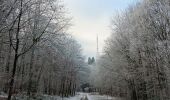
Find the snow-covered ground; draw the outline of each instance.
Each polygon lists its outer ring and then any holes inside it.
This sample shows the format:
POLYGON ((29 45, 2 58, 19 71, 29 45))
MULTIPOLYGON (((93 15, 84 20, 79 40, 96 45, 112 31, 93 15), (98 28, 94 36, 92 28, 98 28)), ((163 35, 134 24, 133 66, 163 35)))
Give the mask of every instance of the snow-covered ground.
POLYGON ((65 99, 63 100, 85 100, 80 98, 85 98, 83 97, 87 96, 88 100, 122 100, 120 98, 112 97, 104 95, 93 94, 87 93, 78 93, 78 95, 74 97, 65 99))
MULTIPOLYGON (((117 98, 116 98, 104 95, 103 96, 101 95, 96 94, 84 93, 77 93, 77 95, 73 97, 66 98, 62 98, 58 96, 53 96, 45 95, 38 97, 37 97, 33 99, 29 99, 32 100, 84 100, 86 99, 82 99, 86 97, 89 99, 87 100, 122 100, 117 98)), ((19 97, 17 97, 16 100, 26 100, 26 98, 21 96, 19 97)), ((6 96, 8 95, 0 95, 0 100, 1 100, 1 97, 4 98, 8 97, 6 96)))
POLYGON ((88 100, 122 100, 120 98, 112 97, 104 95, 100 95, 96 94, 96 95, 87 94, 88 100))
MULTIPOLYGON (((30 98, 29 100, 81 100, 82 96, 84 96, 84 94, 82 93, 77 93, 77 95, 73 97, 64 98, 57 96, 41 95, 40 95, 34 98, 30 98)), ((27 96, 19 95, 21 96, 17 96, 16 95, 15 100, 28 100, 27 96)), ((0 100, 6 100, 7 98, 7 94, 3 93, 2 95, 0 92, 0 100)))
MULTIPOLYGON (((95 94, 97 95, 93 95, 89 93, 77 93, 79 94, 74 97, 68 98, 64 98, 63 100, 84 100, 85 99, 80 99, 86 97, 87 95, 88 100, 120 100, 120 99, 108 96, 104 95, 103 96, 101 95, 95 94)), ((57 100, 61 100, 63 99, 59 98, 61 99, 57 99, 57 100)))

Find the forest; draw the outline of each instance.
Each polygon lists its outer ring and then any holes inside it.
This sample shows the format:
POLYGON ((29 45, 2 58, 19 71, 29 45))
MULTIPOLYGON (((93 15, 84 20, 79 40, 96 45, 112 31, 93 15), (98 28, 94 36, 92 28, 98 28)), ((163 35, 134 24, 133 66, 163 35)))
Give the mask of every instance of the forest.
POLYGON ((3 91, 8 94, 8 100, 11 100, 11 96, 20 93, 30 96, 36 93, 40 93, 52 95, 60 95, 62 96, 75 95, 78 71, 80 67, 84 65, 84 58, 81 53, 81 47, 79 43, 69 34, 66 31, 70 25, 70 19, 65 12, 64 6, 60 0, 1 0, 0 3, 0 65, 0 91, 3 91))
POLYGON ((112 18, 111 25, 112 33, 110 37, 106 41, 104 49, 104 53, 98 60, 97 66, 99 67, 98 75, 95 86, 102 89, 102 93, 111 95, 116 96, 124 97, 128 100, 170 100, 170 50, 170 0, 139 0, 141 1, 135 4, 137 5, 131 6, 123 12, 119 14, 112 18))
MULTIPOLYGON (((113 16, 110 22, 111 35, 106 40, 102 53, 95 57, 89 57, 86 62, 86 58, 83 54, 82 46, 68 30, 72 25, 72 19, 69 15, 62 0, 0 0, 0 100, 18 100, 14 97, 21 96, 26 96, 28 100, 45 100, 43 99, 37 99, 40 95, 59 96, 63 98, 66 97, 75 97, 80 99, 65 99, 68 100, 91 100, 100 100, 98 99, 88 99, 93 97, 94 93, 104 97, 105 95, 120 98, 123 100, 170 100, 170 30, 170 0, 140 0, 133 5, 129 5, 129 7, 113 16), (6 94, 5 99, 1 97, 2 94, 6 94)), ((108 99, 111 100, 120 100, 120 99, 108 99)), ((58 99, 51 99, 54 100, 60 100, 58 99)))

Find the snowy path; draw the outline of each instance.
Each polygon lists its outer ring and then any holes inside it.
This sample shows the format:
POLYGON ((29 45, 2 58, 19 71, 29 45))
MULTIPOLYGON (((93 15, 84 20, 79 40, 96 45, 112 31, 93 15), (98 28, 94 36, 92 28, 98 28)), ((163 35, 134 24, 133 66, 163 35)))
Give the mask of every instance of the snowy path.
POLYGON ((120 100, 120 99, 108 96, 97 95, 96 93, 96 95, 92 95, 89 93, 78 93, 78 95, 74 97, 62 99, 65 100, 82 100, 80 99, 86 96, 87 96, 88 100, 120 100))
POLYGON ((93 95, 89 94, 87 95, 88 99, 89 100, 120 100, 120 99, 108 96, 97 95, 93 95))

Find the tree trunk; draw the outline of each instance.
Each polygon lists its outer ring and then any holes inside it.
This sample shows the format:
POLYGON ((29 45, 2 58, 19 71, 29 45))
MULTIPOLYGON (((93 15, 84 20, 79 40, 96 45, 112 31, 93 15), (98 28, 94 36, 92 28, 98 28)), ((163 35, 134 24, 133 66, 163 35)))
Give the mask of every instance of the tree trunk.
POLYGON ((6 64, 6 72, 9 73, 9 68, 11 56, 11 45, 9 45, 9 49, 8 56, 6 64))
POLYGON ((35 51, 33 46, 31 54, 31 60, 30 58, 31 61, 30 62, 29 75, 28 88, 27 95, 31 96, 30 95, 32 87, 32 77, 33 75, 32 70, 34 62, 34 51, 35 51))
POLYGON ((23 1, 21 0, 20 4, 21 3, 20 7, 21 5, 20 13, 19 14, 17 27, 16 38, 16 44, 14 49, 15 53, 13 67, 12 74, 10 82, 9 86, 10 85, 9 87, 8 100, 11 100, 12 93, 14 84, 14 80, 17 66, 18 59, 19 55, 18 57, 19 42, 19 39, 20 25, 22 14, 22 5, 23 1))
POLYGON ((12 76, 10 82, 9 86, 10 85, 9 87, 8 100, 12 100, 11 99, 13 88, 15 75, 17 65, 18 57, 18 50, 19 44, 19 40, 17 38, 17 41, 15 53, 14 61, 13 65, 12 76))

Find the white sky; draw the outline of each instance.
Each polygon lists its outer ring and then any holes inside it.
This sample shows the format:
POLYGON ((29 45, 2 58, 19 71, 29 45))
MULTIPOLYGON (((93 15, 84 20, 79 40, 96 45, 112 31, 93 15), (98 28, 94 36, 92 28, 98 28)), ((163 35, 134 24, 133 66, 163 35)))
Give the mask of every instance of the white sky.
POLYGON ((73 26, 70 28, 69 32, 76 38, 78 42, 82 45, 83 53, 86 57, 89 57, 96 56, 96 36, 98 33, 99 41, 99 51, 101 52, 103 48, 104 44, 104 42, 110 34, 111 32, 109 26, 111 21, 111 17, 115 15, 118 11, 121 11, 128 7, 130 4, 134 4, 136 0, 64 0, 64 3, 69 13, 73 18, 72 22, 73 26))

